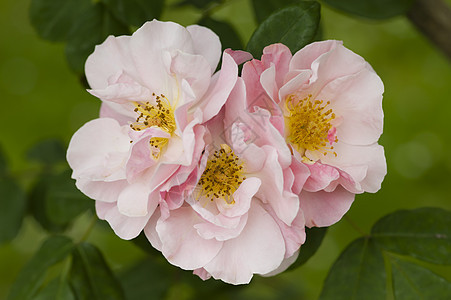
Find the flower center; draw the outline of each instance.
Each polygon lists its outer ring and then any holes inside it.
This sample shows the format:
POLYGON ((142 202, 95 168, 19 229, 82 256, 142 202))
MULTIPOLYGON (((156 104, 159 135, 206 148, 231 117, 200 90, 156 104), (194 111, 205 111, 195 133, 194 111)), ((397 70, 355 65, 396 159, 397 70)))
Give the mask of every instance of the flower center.
POLYGON ((291 145, 295 147, 298 152, 304 154, 305 150, 316 151, 322 151, 323 155, 330 153, 337 155, 333 150, 332 144, 338 141, 335 135, 335 129, 330 122, 336 118, 331 108, 327 109, 330 101, 325 102, 322 100, 312 100, 312 95, 302 99, 298 99, 295 95, 289 95, 285 103, 286 110, 285 119, 285 123, 287 130, 287 140, 291 145))
MULTIPOLYGON (((172 135, 176 128, 176 124, 174 116, 174 111, 168 99, 163 94, 159 95, 153 94, 155 101, 155 105, 148 102, 134 102, 135 108, 134 110, 138 115, 135 122, 129 125, 134 131, 140 131, 152 127, 156 127, 172 135)), ((152 154, 157 160, 159 158, 162 148, 168 143, 169 139, 160 137, 154 137, 150 139, 150 145, 153 149, 152 154)))
POLYGON ((239 158, 234 153, 232 149, 228 145, 222 144, 220 150, 216 150, 210 158, 208 159, 206 167, 198 183, 202 190, 200 195, 204 195, 212 201, 217 198, 223 198, 228 204, 232 204, 235 202, 232 197, 233 193, 237 190, 241 183, 246 179, 243 175, 243 165, 239 158))

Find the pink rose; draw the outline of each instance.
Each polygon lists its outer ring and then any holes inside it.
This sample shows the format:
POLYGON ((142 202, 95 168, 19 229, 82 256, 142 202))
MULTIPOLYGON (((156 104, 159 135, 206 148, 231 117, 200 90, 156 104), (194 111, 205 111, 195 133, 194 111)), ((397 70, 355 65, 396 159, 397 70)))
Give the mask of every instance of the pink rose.
POLYGON ((195 168, 204 146, 205 123, 219 112, 235 84, 237 77, 237 65, 228 53, 223 53, 221 71, 214 74, 221 55, 221 47, 219 39, 210 29, 195 25, 186 28, 171 22, 161 22, 154 20, 145 24, 131 36, 109 37, 88 57, 85 68, 88 81, 92 89, 88 91, 102 101, 100 117, 87 123, 74 134, 70 143, 67 156, 77 186, 83 193, 96 200, 96 209, 99 217, 108 221, 118 236, 125 239, 134 238, 140 233, 161 201, 160 187, 171 178, 195 168))
POLYGON ((304 217, 299 208, 299 197, 291 191, 294 177, 290 168, 291 156, 285 142, 269 120, 269 114, 250 116, 245 110, 245 90, 244 81, 240 78, 221 112, 206 124, 208 131, 209 142, 196 168, 178 185, 172 184, 166 192, 166 199, 179 199, 165 203, 182 203, 178 206, 160 205, 160 212, 153 215, 145 229, 146 235, 153 246, 162 252, 169 262, 184 269, 192 270, 203 279, 212 277, 234 284, 248 283, 254 274, 273 274, 283 271, 297 258, 301 244, 305 242, 304 217))
POLYGON ((300 195, 300 205, 305 217, 307 226, 328 226, 338 221, 350 207, 356 193, 377 192, 386 173, 386 165, 383 148, 377 142, 383 130, 382 96, 384 88, 381 80, 365 60, 346 48, 339 41, 325 41, 310 44, 293 55, 287 47, 281 44, 275 44, 265 47, 261 60, 251 60, 244 65, 242 75, 246 85, 248 107, 250 112, 264 109, 272 113, 271 121, 289 146, 293 156, 291 168, 295 176, 293 191, 300 195), (310 171, 310 176, 303 185, 306 166, 310 171))

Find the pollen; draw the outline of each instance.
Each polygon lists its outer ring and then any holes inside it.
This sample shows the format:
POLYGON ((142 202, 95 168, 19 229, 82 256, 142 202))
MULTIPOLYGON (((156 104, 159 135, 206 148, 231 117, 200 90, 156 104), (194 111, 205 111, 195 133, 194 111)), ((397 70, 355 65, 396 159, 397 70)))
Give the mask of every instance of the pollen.
MULTIPOLYGON (((131 129, 137 131, 141 131, 151 127, 156 127, 172 135, 176 128, 176 124, 174 116, 174 110, 166 96, 162 94, 158 95, 152 94, 155 99, 154 103, 146 102, 134 102, 134 112, 138 114, 136 121, 130 124, 131 129)), ((161 151, 167 144, 169 140, 168 138, 155 137, 150 139, 150 145, 152 148, 152 155, 157 159, 159 158, 161 151)))
POLYGON ((205 170, 201 176, 198 185, 201 189, 201 195, 212 201, 215 199, 224 199, 229 204, 234 204, 233 195, 240 185, 246 178, 243 174, 243 164, 239 158, 228 145, 222 144, 220 149, 216 151, 209 157, 205 170))
POLYGON ((314 151, 319 151, 324 155, 330 153, 337 156, 332 143, 339 141, 334 135, 331 139, 331 133, 335 132, 331 121, 335 119, 336 115, 331 108, 328 108, 330 101, 317 100, 313 100, 311 95, 300 100, 296 95, 289 95, 285 103, 286 110, 285 119, 285 123, 287 130, 287 140, 296 150, 302 154, 307 150, 314 151))

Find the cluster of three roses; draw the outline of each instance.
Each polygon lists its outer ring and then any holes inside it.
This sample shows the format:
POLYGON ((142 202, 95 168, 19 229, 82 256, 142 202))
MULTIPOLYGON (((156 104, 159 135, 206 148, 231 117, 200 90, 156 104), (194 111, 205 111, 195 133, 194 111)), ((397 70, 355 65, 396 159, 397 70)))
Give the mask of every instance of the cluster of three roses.
POLYGON ((328 226, 338 221, 350 207, 356 193, 377 192, 386 173, 383 147, 377 144, 383 125, 382 97, 383 87, 381 80, 365 60, 344 47, 337 41, 327 41, 310 44, 293 55, 285 45, 275 44, 266 47, 260 60, 243 51, 224 50, 220 70, 215 72, 221 56, 221 45, 218 37, 209 29, 195 25, 185 28, 175 23, 154 21, 145 24, 131 36, 110 37, 97 47, 86 63, 86 75, 91 88, 90 93, 102 100, 100 118, 90 121, 75 133, 70 143, 67 156, 78 188, 96 201, 96 210, 99 218, 107 220, 117 235, 125 239, 132 239, 143 231, 154 248, 161 251, 168 261, 205 279, 211 276, 229 283, 240 284, 249 282, 254 274, 270 275, 279 273, 295 261, 306 239, 305 227, 328 226), (244 63, 240 77, 237 66, 244 63))

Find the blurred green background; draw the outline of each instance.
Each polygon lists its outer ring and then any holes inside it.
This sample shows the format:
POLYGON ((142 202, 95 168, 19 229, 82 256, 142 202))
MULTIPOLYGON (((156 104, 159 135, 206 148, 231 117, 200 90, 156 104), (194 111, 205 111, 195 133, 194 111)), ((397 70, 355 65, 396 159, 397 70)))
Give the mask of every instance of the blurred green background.
MULTIPOLYGON (((294 271, 267 279, 256 276, 242 295, 256 295, 261 299, 272 299, 284 295, 303 295, 305 299, 316 299, 328 270, 345 246, 360 234, 350 223, 354 223, 364 232, 368 232, 372 225, 381 217, 396 210, 426 206, 434 206, 451 209, 451 156, 449 152, 451 145, 451 63, 420 34, 404 16, 381 22, 368 21, 349 17, 322 6, 322 23, 324 39, 342 39, 345 46, 364 57, 381 77, 385 85, 384 103, 385 120, 384 133, 380 141, 385 148, 388 166, 388 172, 381 190, 375 194, 358 195, 346 219, 331 227, 319 251, 308 263, 294 271)), ((50 43, 39 38, 29 24, 28 15, 29 0, 0 0, 0 145, 6 153, 15 176, 26 185, 32 178, 35 167, 25 160, 25 152, 36 142, 49 137, 58 137, 68 143, 72 134, 85 122, 97 116, 100 102, 85 91, 77 78, 70 70, 66 62, 63 45, 50 43)), ((10 244, 0 245, 0 299, 5 298, 11 284, 23 265, 39 246, 46 234, 33 219, 27 219, 18 237, 10 244)), ((88 240, 97 245, 103 252, 113 269, 120 270, 126 265, 145 256, 144 252, 132 244, 115 237, 111 230, 98 225, 88 240)), ((232 0, 213 14, 219 19, 227 19, 235 26, 245 45, 255 27, 250 1, 232 0)), ((193 24, 199 16, 195 9, 164 10, 163 19, 175 21, 185 25, 193 24)), ((79 237, 87 227, 87 215, 79 218, 70 234, 74 237, 79 237)), ((176 291, 185 291, 188 296, 190 287, 174 284, 172 295, 178 299, 184 295, 176 291)), ((438 271, 451 280, 449 271, 438 271)))

